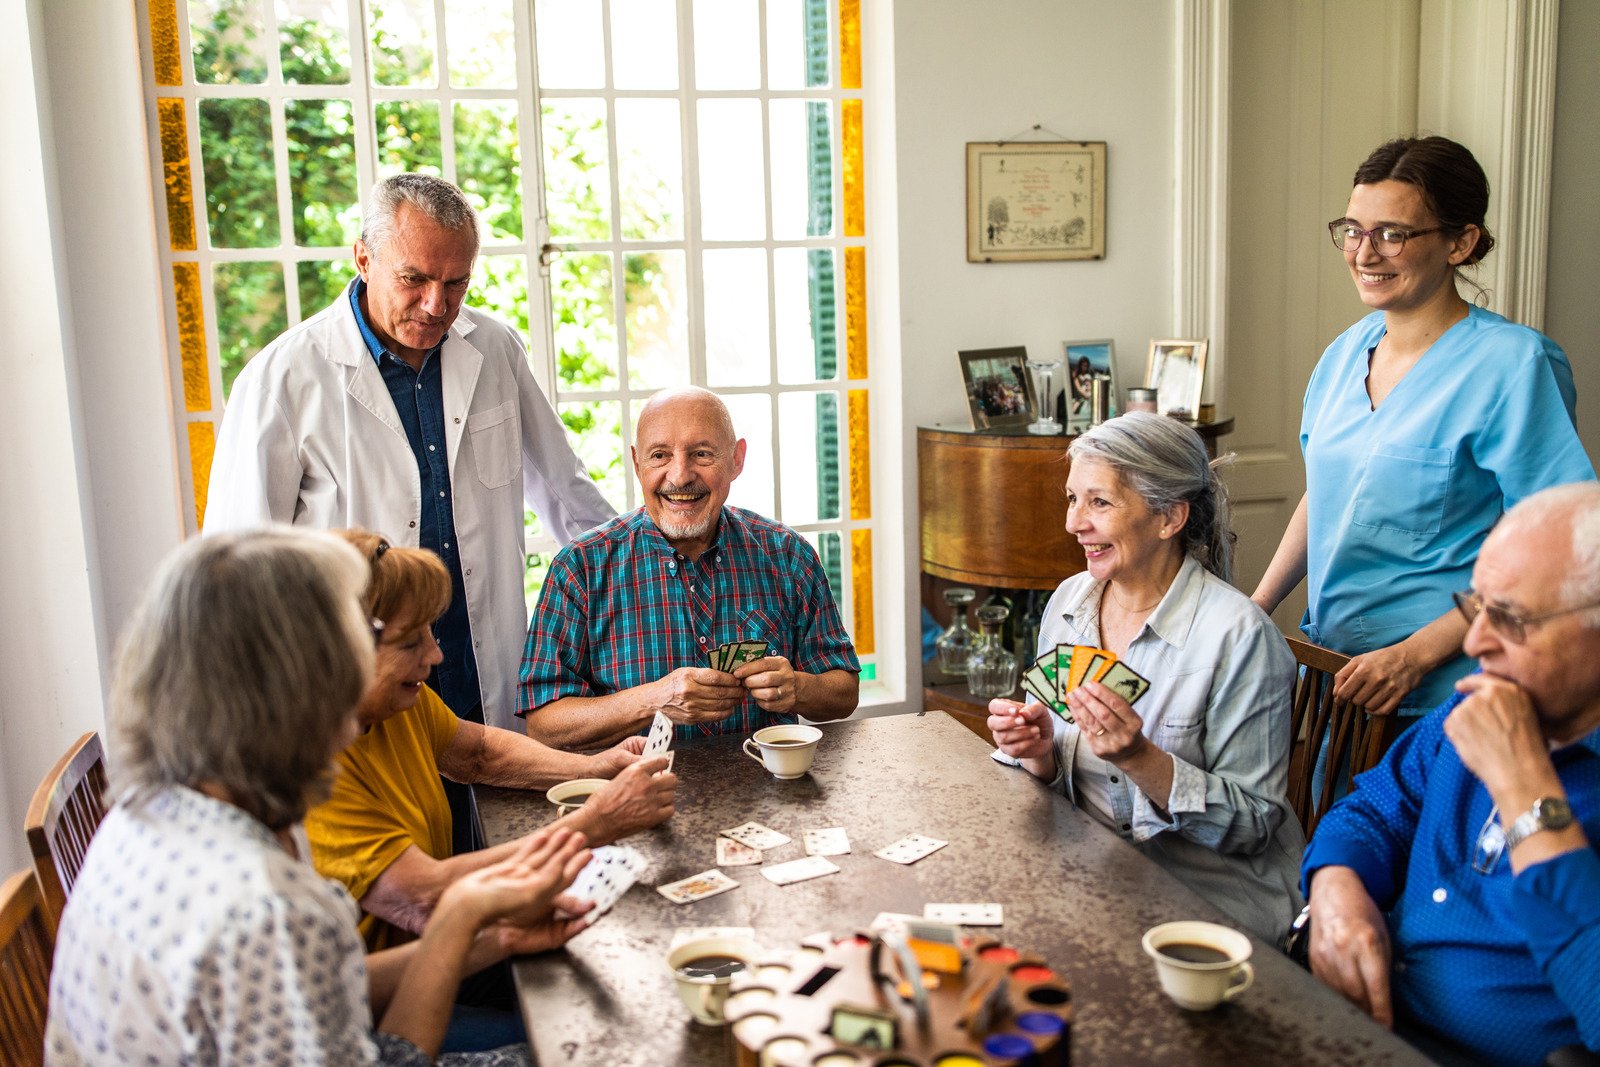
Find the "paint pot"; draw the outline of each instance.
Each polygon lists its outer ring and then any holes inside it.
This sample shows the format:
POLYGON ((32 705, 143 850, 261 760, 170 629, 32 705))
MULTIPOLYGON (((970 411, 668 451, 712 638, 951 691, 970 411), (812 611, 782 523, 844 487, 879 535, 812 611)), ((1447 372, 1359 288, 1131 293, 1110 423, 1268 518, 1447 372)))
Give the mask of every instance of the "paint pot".
POLYGON ((836 1051, 821 1055, 812 1062, 812 1067, 859 1067, 861 1060, 853 1054, 846 1052, 836 1051))
POLYGON ((1050 981, 1056 977, 1053 971, 1047 967, 1036 964, 1020 964, 1012 969, 1011 976, 1016 982, 1028 984, 1050 981))
POLYGON ((1014 1064, 1021 1064, 1033 1055, 1034 1047, 1031 1041, 1019 1035, 1008 1033, 996 1033, 984 1038, 983 1049, 992 1062, 1003 1067, 1014 1064))
POLYGON ((785 1036, 770 1040, 761 1050, 759 1063, 764 1067, 781 1067, 785 1064, 803 1063, 808 1051, 808 1043, 799 1037, 785 1036))
POLYGON ((1042 1012, 1026 1012, 1019 1015, 1015 1021, 1016 1028, 1025 1032, 1043 1037, 1051 1037, 1064 1033, 1067 1023, 1056 1015, 1042 1012))
POLYGON ((982 1059, 963 1053, 957 1053, 939 1057, 934 1062, 934 1067, 987 1067, 982 1059))
POLYGON ((777 1025, 779 1020, 776 1015, 765 1013, 756 1013, 744 1017, 733 1023, 732 1029, 733 1033, 740 1043, 747 1047, 757 1047, 777 1025))
POLYGON ((986 961, 1003 964, 1008 963, 1013 963, 1020 959, 1020 953, 1017 949, 1004 945, 996 944, 984 948, 979 951, 979 958, 986 961))

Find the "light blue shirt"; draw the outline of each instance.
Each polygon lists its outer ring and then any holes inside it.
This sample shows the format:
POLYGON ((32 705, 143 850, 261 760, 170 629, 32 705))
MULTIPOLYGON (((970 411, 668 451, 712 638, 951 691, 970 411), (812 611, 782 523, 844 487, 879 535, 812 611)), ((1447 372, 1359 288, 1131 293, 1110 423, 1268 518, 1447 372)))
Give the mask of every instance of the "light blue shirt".
MULTIPOLYGON (((1186 559, 1173 583, 1120 658, 1152 684, 1136 708, 1148 740, 1173 757, 1173 783, 1168 797, 1149 798, 1115 767, 1092 757, 1077 726, 1056 720, 1057 778, 1051 784, 1104 823, 1109 803, 1111 827, 1185 884, 1265 941, 1278 941, 1299 909, 1298 868, 1306 840, 1286 800, 1294 658, 1271 620, 1247 598, 1190 558, 1186 559)), ((1045 608, 1038 647, 1041 654, 1059 643, 1100 645, 1099 606, 1105 586, 1085 571, 1064 581, 1045 608)))
MULTIPOLYGON (((1502 514, 1520 500, 1545 487, 1595 478, 1574 426, 1575 391, 1568 359, 1555 343, 1538 332, 1475 306, 1430 347, 1374 412, 1366 388, 1370 354, 1384 334, 1384 313, 1367 315, 1332 343, 1314 371, 1305 396, 1301 433, 1308 484, 1308 609, 1301 627, 1313 642, 1353 655, 1396 644, 1451 608, 1450 593, 1468 588, 1480 545, 1502 514)), ((1401 704, 1401 714, 1421 714, 1449 697, 1454 682, 1474 668, 1471 658, 1459 656, 1432 671, 1401 704)))

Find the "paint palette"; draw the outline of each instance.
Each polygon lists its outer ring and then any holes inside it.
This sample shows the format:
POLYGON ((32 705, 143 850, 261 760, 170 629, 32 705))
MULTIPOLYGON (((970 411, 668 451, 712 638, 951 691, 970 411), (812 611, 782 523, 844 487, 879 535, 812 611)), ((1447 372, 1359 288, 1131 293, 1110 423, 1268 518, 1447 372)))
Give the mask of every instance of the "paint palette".
POLYGON ((960 945, 961 967, 952 971, 923 970, 919 977, 926 999, 926 1026, 920 1025, 915 994, 896 953, 863 933, 834 942, 825 935, 806 940, 794 956, 771 959, 734 976, 725 1008, 730 1043, 737 1067, 1021 1067, 1065 1067, 1070 1061, 1070 1032, 1073 1013, 1070 984, 1041 959, 994 940, 960 945), (878 974, 874 975, 874 948, 878 948, 878 974))

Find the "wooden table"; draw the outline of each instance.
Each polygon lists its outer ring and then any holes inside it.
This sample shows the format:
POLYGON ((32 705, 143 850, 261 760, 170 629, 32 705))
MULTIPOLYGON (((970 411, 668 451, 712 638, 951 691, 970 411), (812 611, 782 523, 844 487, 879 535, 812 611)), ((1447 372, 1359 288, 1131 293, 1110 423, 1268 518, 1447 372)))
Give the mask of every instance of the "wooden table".
MULTIPOLYGON (((1234 1004, 1209 1013, 1187 1013, 1166 1001, 1139 940, 1147 928, 1172 919, 1226 919, 1138 852, 1022 772, 994 763, 981 741, 943 714, 886 717, 828 726, 811 776, 779 782, 740 752, 738 736, 685 745, 677 752, 678 812, 667 824, 628 840, 651 861, 651 869, 608 915, 560 951, 517 961, 515 972, 535 1056, 541 1065, 714 1065, 730 1063, 726 1031, 694 1025, 683 1008, 664 960, 674 927, 749 926, 767 949, 783 949, 818 931, 852 932, 883 911, 919 913, 927 902, 1001 902, 1005 907, 1004 941, 1039 953, 1071 979, 1075 1004, 1072 1053, 1074 1064, 1403 1064, 1428 1062, 1269 946, 1255 944, 1256 985, 1234 1004), (772 885, 753 867, 727 868, 741 888, 688 905, 674 905, 651 888, 713 867, 716 831, 754 819, 795 839, 768 854, 768 863, 801 857, 804 829, 846 827, 854 853, 836 858, 841 873, 784 887, 772 885), (949 846, 907 868, 870 855, 911 831, 947 840, 949 846)), ((551 808, 538 793, 479 788, 482 825, 491 844, 525 833, 550 820, 551 808)))

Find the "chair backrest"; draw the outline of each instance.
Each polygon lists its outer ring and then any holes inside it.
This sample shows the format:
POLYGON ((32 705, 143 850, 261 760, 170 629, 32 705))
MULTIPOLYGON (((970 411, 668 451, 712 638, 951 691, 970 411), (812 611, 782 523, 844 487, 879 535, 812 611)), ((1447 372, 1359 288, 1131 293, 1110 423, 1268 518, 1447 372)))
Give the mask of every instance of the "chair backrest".
POLYGON ((52 928, 57 925, 92 838, 105 815, 107 785, 103 748, 96 732, 85 733, 41 781, 30 804, 24 824, 52 928))
POLYGON ((46 914, 35 872, 25 870, 12 875, 0 888, 0 972, 5 978, 0 983, 0 1063, 30 1067, 43 1064, 48 992, 53 948, 53 927, 46 914))
POLYGON ((1396 733, 1396 716, 1371 716, 1345 701, 1334 698, 1334 677, 1351 658, 1333 650, 1294 638, 1285 638, 1302 670, 1294 688, 1291 725, 1293 742, 1289 776, 1289 801, 1309 840, 1317 823, 1350 778, 1377 765, 1396 733), (1319 793, 1313 796, 1313 785, 1319 754, 1327 743, 1326 773, 1319 793))

